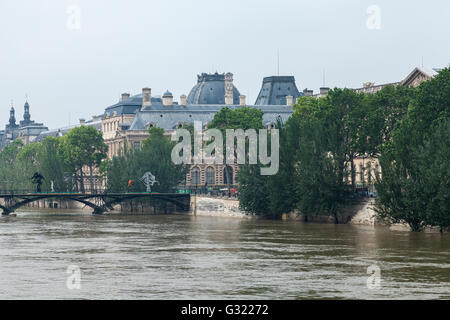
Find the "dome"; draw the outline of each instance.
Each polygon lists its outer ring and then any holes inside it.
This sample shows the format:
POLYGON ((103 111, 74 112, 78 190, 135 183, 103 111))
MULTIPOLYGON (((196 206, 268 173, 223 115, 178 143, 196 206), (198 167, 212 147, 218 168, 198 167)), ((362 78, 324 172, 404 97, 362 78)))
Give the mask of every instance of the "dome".
MULTIPOLYGON (((218 74, 217 72, 213 74, 209 74, 203 73, 200 75, 198 75, 198 80, 197 84, 193 87, 189 94, 187 98, 187 104, 225 104, 225 74, 218 74)), ((233 84, 233 104, 239 105, 239 98, 240 94, 237 88, 233 84)))
POLYGON ((172 93, 171 92, 167 90, 163 95, 163 97, 173 97, 172 93))

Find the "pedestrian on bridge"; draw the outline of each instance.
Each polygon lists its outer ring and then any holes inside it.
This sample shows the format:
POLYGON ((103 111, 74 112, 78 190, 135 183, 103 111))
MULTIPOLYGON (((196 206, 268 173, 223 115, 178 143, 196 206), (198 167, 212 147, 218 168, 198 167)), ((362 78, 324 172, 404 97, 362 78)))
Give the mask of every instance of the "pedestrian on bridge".
POLYGON ((44 180, 44 178, 39 172, 35 172, 31 179, 33 184, 36 184, 37 186, 37 192, 40 193, 41 191, 42 180, 44 180))

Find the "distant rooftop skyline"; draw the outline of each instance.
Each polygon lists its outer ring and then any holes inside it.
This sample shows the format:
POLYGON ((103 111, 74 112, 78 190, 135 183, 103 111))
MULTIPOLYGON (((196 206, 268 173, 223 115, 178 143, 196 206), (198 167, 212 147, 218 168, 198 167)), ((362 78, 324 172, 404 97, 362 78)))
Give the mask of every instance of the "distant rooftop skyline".
POLYGON ((402 81, 415 67, 442 68, 450 63, 450 44, 447 40, 450 29, 450 3, 445 0, 426 1, 402 1, 374 0, 320 1, 282 0, 273 1, 239 0, 217 1, 204 0, 128 1, 114 2, 103 0, 89 1, 85 0, 33 1, 1 1, 0 39, 2 46, 0 53, 0 128, 8 122, 10 106, 13 99, 17 119, 23 119, 23 108, 27 94, 33 119, 51 128, 66 126, 102 113, 106 107, 119 101, 121 93, 140 94, 143 87, 151 87, 153 96, 160 96, 169 89, 177 102, 181 94, 188 95, 201 73, 230 72, 234 74, 234 84, 251 104, 256 100, 264 77, 280 75, 294 76, 299 91, 308 88, 317 92, 321 86, 336 87, 360 88, 364 82, 384 83, 402 81))

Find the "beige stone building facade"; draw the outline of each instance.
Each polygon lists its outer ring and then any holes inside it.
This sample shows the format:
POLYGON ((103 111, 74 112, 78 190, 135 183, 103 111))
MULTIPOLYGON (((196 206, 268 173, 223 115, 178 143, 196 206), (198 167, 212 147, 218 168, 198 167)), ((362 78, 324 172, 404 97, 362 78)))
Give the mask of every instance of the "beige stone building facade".
MULTIPOLYGON (((354 159, 355 173, 355 178, 356 186, 360 188, 368 188, 370 192, 374 190, 373 185, 377 178, 381 178, 382 175, 380 166, 377 158, 363 157, 358 157, 354 159)), ((440 69, 433 69, 429 70, 423 68, 415 67, 406 78, 398 82, 375 85, 373 82, 367 82, 363 84, 363 87, 355 89, 354 90, 359 93, 366 93, 373 94, 379 91, 383 88, 389 85, 397 86, 397 85, 417 87, 424 81, 430 80, 437 75, 440 69)), ((351 177, 349 177, 349 181, 351 181, 351 177)))
MULTIPOLYGON (((204 127, 222 107, 237 108, 244 106, 248 106, 261 109, 264 113, 264 125, 271 128, 279 117, 285 122, 292 112, 292 105, 299 96, 325 97, 330 89, 326 87, 320 88, 320 92, 316 94, 311 90, 305 89, 302 93, 298 91, 293 77, 269 77, 265 78, 257 100, 254 105, 247 105, 246 98, 233 86, 233 77, 232 73, 222 74, 199 74, 197 84, 192 89, 189 95, 181 95, 178 103, 174 100, 172 94, 168 91, 161 96, 151 96, 151 88, 143 88, 141 94, 131 96, 127 93, 123 93, 119 102, 105 109, 101 124, 104 139, 109 148, 108 155, 111 158, 117 155, 125 148, 140 148, 143 140, 148 137, 148 129, 153 126, 163 128, 166 135, 170 136, 174 130, 181 127, 185 124, 200 121, 204 127)), ((187 188, 222 188, 236 185, 236 175, 239 169, 239 165, 217 165, 197 164, 191 166, 184 183, 187 188)), ((354 159, 355 179, 357 187, 371 189, 376 178, 382 175, 377 158, 358 157, 354 159)), ((415 68, 404 80, 392 83, 378 84, 371 82, 364 83, 362 87, 353 89, 358 92, 375 93, 388 85, 394 85, 417 86, 423 81, 429 80, 438 73, 439 69, 427 70, 420 68, 415 68)), ((350 175, 347 181, 352 181, 350 175)))
MULTIPOLYGON (((264 125, 270 129, 279 118, 285 122, 292 113, 292 106, 294 99, 301 95, 297 88, 293 77, 268 77, 264 79, 260 95, 254 105, 248 105, 245 96, 241 95, 233 83, 233 74, 206 74, 198 75, 198 82, 192 89, 188 96, 181 94, 179 102, 174 101, 172 93, 167 91, 161 96, 152 96, 151 88, 143 88, 141 94, 131 96, 127 93, 122 94, 120 101, 106 109, 102 119, 102 130, 104 139, 109 148, 108 155, 111 158, 119 154, 125 148, 140 148, 144 139, 148 137, 148 129, 153 126, 164 129, 165 135, 170 136, 176 128, 180 128, 187 124, 192 124, 196 121, 201 123, 203 130, 213 118, 215 113, 226 107, 234 110, 245 106, 262 110, 264 114, 263 119, 264 125)), ((237 173, 239 169, 239 165, 212 164, 192 164, 183 184, 190 189, 210 189, 223 190, 227 188, 236 186, 237 173)))

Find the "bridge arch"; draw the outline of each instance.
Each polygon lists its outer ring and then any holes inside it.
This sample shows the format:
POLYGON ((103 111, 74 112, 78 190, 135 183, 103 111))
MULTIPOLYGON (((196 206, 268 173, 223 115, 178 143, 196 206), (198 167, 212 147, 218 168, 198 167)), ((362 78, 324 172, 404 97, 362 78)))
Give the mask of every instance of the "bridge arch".
POLYGON ((184 211, 188 211, 190 207, 190 196, 177 194, 135 194, 120 193, 116 194, 80 194, 76 195, 72 194, 32 194, 10 195, 0 195, 0 198, 7 199, 7 198, 12 199, 22 199, 10 206, 6 205, 0 205, 0 207, 3 211, 3 216, 13 212, 17 209, 31 202, 52 198, 72 200, 83 204, 92 208, 94 214, 101 214, 109 209, 113 210, 113 205, 123 202, 124 200, 140 198, 147 198, 160 200, 172 203, 178 208, 184 211), (102 205, 98 205, 88 200, 93 198, 101 199, 103 203, 102 205), (179 200, 181 197, 182 201, 179 200))
POLYGON ((0 204, 0 209, 2 209, 2 215, 7 215, 12 212, 11 210, 4 206, 0 204))
MULTIPOLYGON (((25 198, 21 201, 17 202, 13 205, 11 207, 7 207, 0 204, 0 208, 3 210, 3 214, 8 214, 13 212, 19 208, 26 205, 27 204, 36 201, 52 198, 62 198, 54 195, 44 195, 42 196, 38 196, 30 198, 19 197, 21 198, 25 198)), ((94 209, 94 214, 100 214, 104 212, 105 208, 96 205, 91 202, 87 201, 84 199, 73 197, 63 197, 63 199, 73 200, 74 201, 82 203, 94 209)))

